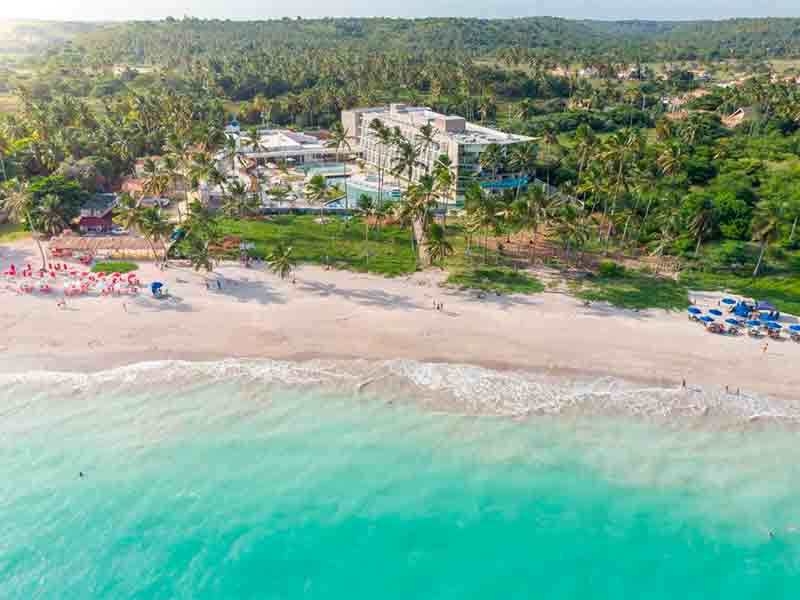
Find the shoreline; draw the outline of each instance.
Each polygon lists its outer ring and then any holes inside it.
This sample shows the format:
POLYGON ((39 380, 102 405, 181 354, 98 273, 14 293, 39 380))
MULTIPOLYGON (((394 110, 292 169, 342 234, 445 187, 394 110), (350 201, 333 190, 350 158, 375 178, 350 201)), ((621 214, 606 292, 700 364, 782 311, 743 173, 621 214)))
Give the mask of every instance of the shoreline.
POLYGON ((187 393, 210 386, 230 384, 255 406, 268 402, 272 392, 293 392, 352 397, 364 400, 374 399, 386 405, 407 405, 430 411, 470 417, 498 417, 527 420, 545 418, 621 418, 650 423, 696 427, 713 431, 750 429, 764 425, 776 425, 795 430, 800 424, 800 404, 747 394, 735 395, 696 387, 678 388, 643 384, 607 376, 571 378, 556 374, 517 370, 496 370, 474 365, 426 362, 402 359, 381 361, 308 358, 302 361, 228 358, 221 360, 151 360, 93 372, 69 371, 30 371, 0 372, 0 381, 8 398, 18 398, 26 405, 28 396, 39 397, 42 393, 48 402, 91 397, 106 394, 151 394, 162 388, 165 396, 187 393))
MULTIPOLYGON (((304 266, 297 272, 297 282, 283 281, 263 270, 223 263, 210 278, 182 267, 160 271, 151 264, 141 264, 138 274, 142 282, 165 281, 173 297, 159 301, 145 292, 134 298, 89 296, 69 300, 67 310, 58 309, 55 297, 20 295, 0 287, 0 373, 42 371, 90 373, 153 360, 223 361, 229 359, 295 361, 415 361, 428 364, 473 365, 504 373, 522 372, 569 382, 609 377, 638 386, 679 389, 683 381, 714 394, 727 389, 791 403, 800 399, 799 344, 770 342, 768 352, 762 352, 762 341, 709 334, 681 313, 652 310, 638 312, 597 304, 587 307, 574 298, 561 294, 478 298, 474 293, 439 287, 443 277, 440 272, 424 271, 409 277, 390 279, 366 274, 304 266), (445 303, 442 311, 433 310, 434 302, 445 303)), ((23 264, 36 258, 30 241, 3 246, 1 262, 23 264)), ((712 305, 719 294, 695 294, 699 301, 712 305)))

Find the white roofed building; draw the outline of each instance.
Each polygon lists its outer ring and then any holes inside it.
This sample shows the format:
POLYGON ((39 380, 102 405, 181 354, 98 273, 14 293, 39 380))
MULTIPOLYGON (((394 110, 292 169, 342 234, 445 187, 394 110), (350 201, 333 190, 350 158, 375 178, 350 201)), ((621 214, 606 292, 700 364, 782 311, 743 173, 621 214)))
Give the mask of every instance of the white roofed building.
POLYGON ((383 164, 384 168, 391 169, 397 154, 396 147, 383 145, 369 125, 378 118, 386 128, 397 129, 407 140, 417 143, 421 126, 430 123, 435 131, 434 142, 426 147, 421 147, 420 165, 413 170, 411 179, 415 181, 427 172, 431 172, 440 154, 447 154, 451 160, 457 176, 456 193, 461 194, 468 181, 475 181, 475 175, 482 184, 492 180, 498 181, 514 177, 511 173, 490 174, 481 172, 480 154, 493 144, 503 147, 532 141, 532 138, 506 133, 498 130, 468 122, 462 117, 437 113, 426 107, 414 107, 401 104, 392 104, 388 106, 347 110, 342 112, 342 123, 350 138, 354 151, 361 153, 366 162, 373 165, 383 164))

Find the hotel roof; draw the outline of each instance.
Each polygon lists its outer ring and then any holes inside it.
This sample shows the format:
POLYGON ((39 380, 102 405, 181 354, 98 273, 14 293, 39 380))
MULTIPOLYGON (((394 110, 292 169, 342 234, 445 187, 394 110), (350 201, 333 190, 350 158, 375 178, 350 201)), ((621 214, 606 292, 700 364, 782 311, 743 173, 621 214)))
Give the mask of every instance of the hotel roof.
POLYGON ((437 133, 455 141, 460 144, 507 144, 533 140, 532 138, 508 133, 502 131, 468 122, 463 117, 439 113, 427 107, 395 104, 386 107, 376 108, 356 109, 355 112, 368 113, 370 121, 376 117, 388 125, 394 124, 411 126, 417 128, 431 122, 437 129, 437 133), (456 126, 451 129, 450 125, 460 123, 460 127, 456 126))

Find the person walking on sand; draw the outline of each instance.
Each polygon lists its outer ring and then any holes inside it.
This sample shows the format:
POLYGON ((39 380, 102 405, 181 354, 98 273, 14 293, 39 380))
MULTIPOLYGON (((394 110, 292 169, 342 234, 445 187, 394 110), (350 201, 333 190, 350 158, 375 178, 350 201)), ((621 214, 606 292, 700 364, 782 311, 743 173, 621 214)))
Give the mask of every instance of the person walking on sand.
POLYGON ((768 349, 768 345, 769 345, 767 341, 765 341, 761 348, 763 354, 767 354, 766 353, 768 349))

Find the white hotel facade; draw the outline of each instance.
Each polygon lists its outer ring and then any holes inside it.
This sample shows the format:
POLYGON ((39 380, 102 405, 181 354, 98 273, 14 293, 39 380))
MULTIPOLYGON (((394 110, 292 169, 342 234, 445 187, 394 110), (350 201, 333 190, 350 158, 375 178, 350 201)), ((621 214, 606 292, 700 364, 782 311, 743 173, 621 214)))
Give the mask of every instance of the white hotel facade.
POLYGON ((382 144, 369 124, 377 118, 389 129, 398 128, 406 139, 416 143, 421 126, 430 123, 435 131, 434 143, 423 150, 419 159, 422 165, 413 170, 412 180, 417 181, 424 174, 431 171, 440 154, 448 154, 456 174, 456 194, 460 196, 469 181, 475 181, 475 175, 482 184, 489 184, 513 177, 511 173, 501 173, 495 178, 491 173, 481 173, 480 155, 490 145, 508 146, 533 141, 530 137, 515 135, 467 122, 463 117, 446 115, 435 112, 426 107, 414 107, 401 104, 393 104, 383 107, 363 108, 343 111, 341 117, 343 126, 349 135, 354 152, 360 153, 366 162, 376 166, 383 162, 384 168, 391 168, 397 155, 395 147, 382 144))

